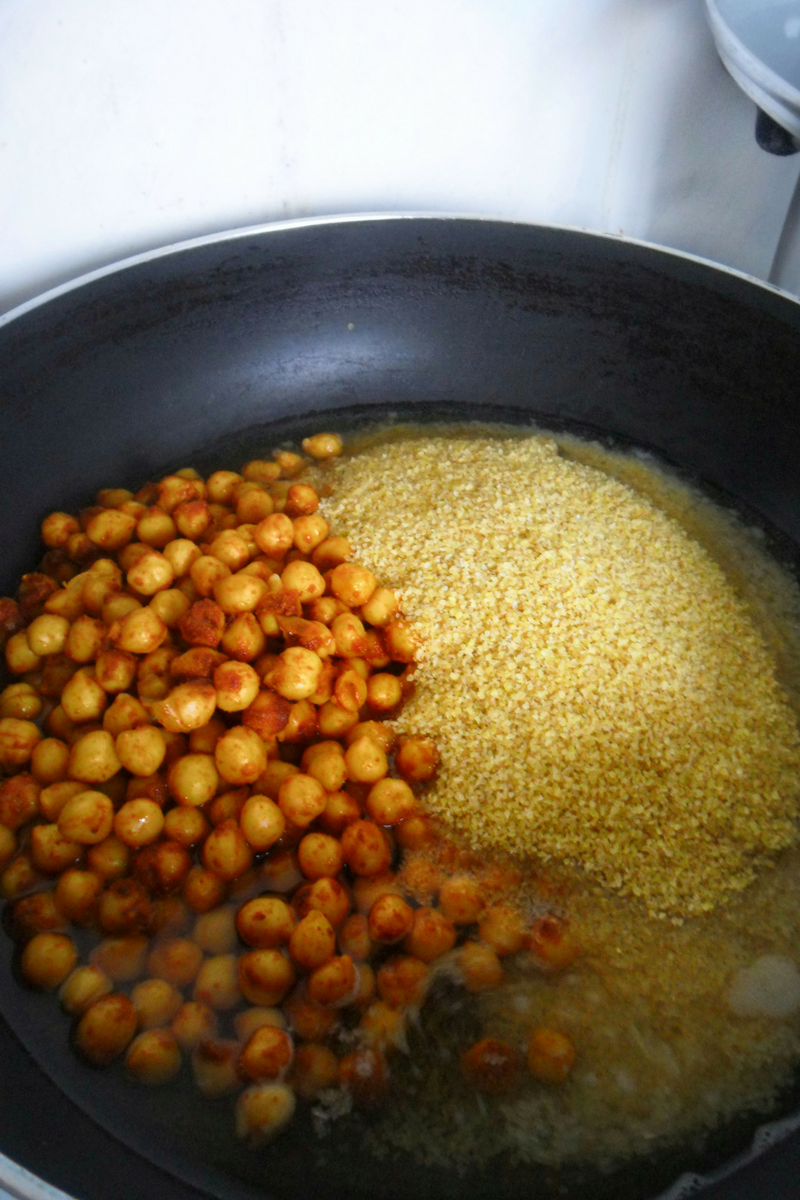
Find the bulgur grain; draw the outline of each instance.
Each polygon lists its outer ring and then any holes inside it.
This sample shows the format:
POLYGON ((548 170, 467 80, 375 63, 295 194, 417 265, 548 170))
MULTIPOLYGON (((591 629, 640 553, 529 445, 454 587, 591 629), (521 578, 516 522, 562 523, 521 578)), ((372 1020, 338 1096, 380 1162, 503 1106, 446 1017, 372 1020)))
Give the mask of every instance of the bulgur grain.
POLYGON ((774 663, 745 606, 708 552, 647 498, 589 465, 564 458, 549 437, 417 437, 373 445, 333 466, 333 495, 320 504, 327 520, 348 537, 359 560, 398 593, 403 611, 423 636, 413 694, 395 725, 398 733, 431 735, 440 749, 443 764, 425 802, 478 849, 565 860, 609 887, 643 902, 651 914, 680 917, 709 911, 729 893, 748 886, 760 865, 796 839, 800 741, 795 718, 775 679, 774 663))

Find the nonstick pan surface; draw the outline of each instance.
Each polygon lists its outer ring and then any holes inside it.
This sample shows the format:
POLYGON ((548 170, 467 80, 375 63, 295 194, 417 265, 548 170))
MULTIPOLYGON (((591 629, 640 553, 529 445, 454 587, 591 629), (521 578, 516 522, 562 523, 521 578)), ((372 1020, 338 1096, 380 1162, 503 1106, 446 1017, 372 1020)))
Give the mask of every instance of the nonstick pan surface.
MULTIPOLYGON (((0 406, 2 438, 0 593, 7 593, 38 558, 37 527, 45 511, 83 506, 100 486, 135 486, 171 468, 232 466, 322 426, 350 430, 375 420, 534 422, 648 448, 762 522, 779 554, 794 567, 800 542, 800 307, 790 297, 707 263, 632 242, 573 231, 476 219, 414 216, 289 223, 205 239, 131 261, 24 307, 0 323, 0 406)), ((688 1150, 603 1180, 528 1174, 506 1166, 463 1178, 392 1162, 377 1164, 339 1138, 326 1164, 300 1124, 256 1156, 230 1150, 226 1104, 196 1106, 167 1089, 155 1092, 120 1086, 116 1074, 78 1065, 52 998, 23 992, 10 967, 10 941, 0 959, 0 1150, 82 1200, 221 1197, 448 1197, 574 1196, 638 1200, 658 1194, 684 1170, 711 1170, 748 1148, 755 1119, 737 1122, 702 1155, 688 1150)), ((707 1190, 708 1197, 798 1196, 800 1141, 795 1135, 707 1190)), ((784 1113, 800 1103, 800 1092, 785 1096, 784 1113)))

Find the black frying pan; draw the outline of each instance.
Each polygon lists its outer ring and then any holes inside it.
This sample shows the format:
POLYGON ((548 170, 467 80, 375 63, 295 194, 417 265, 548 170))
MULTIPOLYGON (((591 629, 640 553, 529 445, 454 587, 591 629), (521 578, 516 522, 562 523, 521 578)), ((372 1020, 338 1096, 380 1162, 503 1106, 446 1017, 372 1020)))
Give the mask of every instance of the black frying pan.
MULTIPOLYGON (((0 594, 38 559, 37 524, 46 510, 84 505, 100 485, 134 485, 173 467, 233 465, 322 426, 345 430, 374 419, 531 421, 648 447, 763 521, 779 554, 793 564, 800 544, 800 305, 764 286, 696 260, 625 241, 563 230, 481 220, 413 217, 295 223, 204 240, 93 277, 23 309, 0 325, 0 400, 2 456, 0 594)), ((501 1166, 463 1179, 401 1163, 377 1166, 338 1138, 332 1163, 319 1165, 300 1123, 259 1156, 229 1153, 226 1102, 194 1108, 171 1092, 119 1087, 114 1074, 79 1066, 67 1046, 64 1018, 52 1019, 53 998, 22 994, 9 968, 10 942, 0 961, 0 1149, 81 1200, 223 1197, 423 1198, 559 1196, 644 1200, 668 1186, 683 1170, 713 1170, 748 1148, 755 1119, 744 1118, 722 1132, 702 1155, 687 1149, 604 1180, 528 1174, 501 1166)), ((708 1197, 798 1196, 800 1136, 794 1136, 707 1190, 708 1197)), ((799 1089, 784 1096, 783 1112, 800 1103, 799 1089)))

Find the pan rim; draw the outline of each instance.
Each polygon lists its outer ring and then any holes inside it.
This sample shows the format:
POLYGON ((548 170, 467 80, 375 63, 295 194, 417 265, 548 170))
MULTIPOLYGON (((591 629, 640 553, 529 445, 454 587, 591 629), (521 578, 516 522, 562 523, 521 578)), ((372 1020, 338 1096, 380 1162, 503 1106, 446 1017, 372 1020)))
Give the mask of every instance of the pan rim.
POLYGON ((122 258, 74 277, 43 292, 0 314, 0 329, 51 301, 111 275, 167 257, 202 247, 231 243, 256 236, 275 235, 293 230, 351 224, 407 221, 454 222, 506 225, 534 230, 553 231, 577 234, 598 240, 638 247, 701 266, 755 286, 767 294, 787 300, 800 308, 800 296, 749 273, 700 255, 649 240, 575 224, 531 221, 499 215, 458 211, 398 210, 354 212, 282 219, 234 227, 165 244, 122 258))

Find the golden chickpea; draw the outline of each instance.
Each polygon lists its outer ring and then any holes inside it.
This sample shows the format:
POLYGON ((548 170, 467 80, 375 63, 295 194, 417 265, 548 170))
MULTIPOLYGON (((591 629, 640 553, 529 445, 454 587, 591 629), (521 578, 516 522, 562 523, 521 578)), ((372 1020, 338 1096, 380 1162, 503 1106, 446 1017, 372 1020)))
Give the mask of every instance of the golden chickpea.
POLYGON ((323 595, 326 587, 324 578, 318 570, 312 563, 300 560, 289 563, 284 569, 280 576, 283 587, 286 591, 294 591, 298 593, 300 602, 304 604, 323 595))
POLYGON ((291 1028, 297 1037, 309 1041, 321 1041, 331 1033, 336 1026, 337 1020, 335 1011, 317 1004, 308 998, 305 986, 296 989, 288 998, 282 1007, 291 1028))
POLYGON ((288 776, 280 786, 278 794, 278 804, 285 817, 294 824, 302 827, 306 826, 324 811, 327 799, 325 791, 321 784, 313 777, 301 773, 288 776))
POLYGON ((193 564, 202 557, 202 553, 198 546, 188 539, 176 538, 169 542, 163 547, 162 552, 172 566, 175 580, 189 577, 193 564))
POLYGON ((58 907, 54 892, 50 891, 41 891, 20 898, 14 902, 9 923, 9 930, 14 939, 20 942, 25 942, 38 933, 64 929, 65 916, 58 907))
POLYGON ((293 522, 293 540, 295 549, 304 554, 310 554, 326 540, 329 532, 329 526, 326 520, 318 513, 296 516, 293 522))
POLYGON ((133 879, 123 878, 112 883, 100 896, 97 908, 98 922, 104 933, 114 936, 126 936, 142 933, 150 926, 152 915, 152 907, 149 899, 142 886, 133 879))
POLYGON ((327 738, 343 738, 347 733, 358 721, 358 713, 345 711, 338 704, 331 700, 322 704, 318 712, 318 728, 321 735, 327 738))
POLYGON ((376 589, 377 581, 374 575, 369 570, 354 563, 345 562, 340 564, 333 569, 330 576, 330 587, 333 595, 352 608, 359 607, 367 603, 376 589))
POLYGON ((111 800, 100 791, 82 791, 67 801, 61 810, 58 819, 58 827, 64 837, 84 845, 93 845, 104 840, 111 832, 114 820, 114 809, 111 800))
POLYGON ((401 780, 392 778, 383 778, 372 786, 366 799, 365 806, 368 816, 379 825, 393 826, 409 817, 413 811, 415 804, 415 797, 408 784, 401 780))
POLYGON ((0 718, 14 718, 24 720, 35 720, 42 711, 42 701, 40 695, 31 684, 23 682, 8 685, 0 694, 0 718))
POLYGON ((384 722, 372 721, 366 721, 358 723, 349 730, 346 736, 346 741, 348 746, 363 737, 369 737, 388 754, 393 749, 394 737, 391 727, 384 722))
POLYGON ((123 694, 116 696, 113 702, 106 710, 103 717, 103 728, 111 734, 112 738, 116 739, 123 731, 136 728, 137 726, 150 724, 150 715, 141 702, 133 696, 123 694))
POLYGON ((248 843, 256 853, 266 850, 277 842, 283 834, 286 826, 286 818, 277 804, 266 796, 256 794, 246 799, 239 816, 240 827, 248 843))
POLYGON ((527 1065, 529 1070, 539 1081, 551 1084, 562 1083, 570 1073, 575 1059, 575 1047, 567 1035, 555 1030, 541 1027, 533 1030, 530 1036, 527 1052, 527 1065))
POLYGON ((239 572, 217 580, 213 588, 214 599, 226 614, 234 616, 246 612, 253 612, 268 592, 268 586, 265 581, 249 573, 239 572))
POLYGON ((373 711, 380 713, 389 712, 400 704, 402 697, 402 687, 400 679, 396 676, 388 673, 379 673, 372 676, 368 681, 366 687, 366 702, 373 711))
POLYGON ((207 912, 223 901, 226 893, 226 883, 212 871, 204 867, 195 866, 190 871, 184 884, 183 893, 184 899, 191 909, 197 912, 207 912))
POLYGON ((112 649, 101 652, 98 656, 95 663, 95 682, 107 693, 114 694, 123 692, 132 686, 137 675, 138 662, 134 656, 119 650, 112 649))
POLYGON ((346 888, 334 878, 323 878, 299 887, 292 900, 293 909, 301 919, 309 912, 315 910, 323 913, 334 928, 338 928, 344 921, 351 909, 351 898, 346 888))
POLYGON ((81 858, 82 846, 64 835, 56 824, 39 824, 32 829, 30 839, 30 855, 33 866, 38 871, 50 874, 57 874, 74 865, 81 858))
POLYGON ((362 817, 361 808, 357 800, 346 792, 339 791, 327 794, 325 809, 319 819, 320 827, 327 833, 335 837, 339 837, 347 825, 362 817))
POLYGON ((272 853, 262 865, 260 873, 263 885, 273 892, 285 895, 293 892, 302 881, 302 877, 296 856, 290 849, 272 853))
POLYGON ((374 945, 370 937, 368 918, 362 912, 354 912, 347 917, 338 932, 338 944, 340 952, 348 955, 357 963, 370 958, 374 950, 374 945))
POLYGON ((115 982, 122 983, 129 982, 139 977, 143 969, 147 948, 147 939, 143 934, 105 939, 90 952, 90 964, 102 970, 115 982))
POLYGON ((376 875, 386 870, 391 863, 391 847, 383 830, 372 821, 358 820, 348 825, 343 832, 341 838, 341 845, 345 861, 354 874, 364 876, 376 875))
POLYGON ((154 609, 148 606, 134 610, 124 617, 116 631, 112 630, 110 635, 119 649, 136 654, 148 654, 154 651, 161 645, 168 633, 166 626, 154 609))
POLYGON ((230 908, 221 908, 201 915, 196 919, 193 932, 194 940, 205 953, 216 955, 232 953, 237 947, 237 935, 234 910, 230 908))
POLYGON ((158 616, 169 629, 176 628, 190 608, 190 599, 178 588, 168 588, 155 594, 150 602, 149 606, 158 616))
POLYGON ((0 893, 5 900, 12 900, 24 894, 41 881, 41 876, 35 868, 30 856, 24 853, 19 853, 5 866, 0 874, 0 893))
POLYGON ((41 739, 41 734, 34 722, 13 718, 1 718, 0 723, 0 769, 11 771, 26 764, 30 758, 34 749, 41 739))
POLYGON ((275 560, 283 558, 293 544, 294 529, 291 519, 283 513, 274 512, 257 523, 254 532, 254 537, 257 548, 264 554, 275 560))
POLYGON ((126 801, 115 815, 113 825, 115 836, 128 847, 137 848, 150 844, 160 837, 164 826, 164 815, 157 803, 144 799, 126 801))
POLYGON ((188 848, 198 845, 204 840, 210 829, 209 823, 205 815, 196 808, 186 805, 182 805, 171 809, 165 813, 164 835, 171 840, 176 841, 181 845, 188 848))
POLYGON ((242 482, 244 476, 236 472, 225 470, 218 470, 211 474, 207 481, 207 494, 210 502, 228 505, 233 503, 238 485, 242 482))
POLYGON ((391 589, 379 586, 375 588, 368 600, 361 606, 361 615, 371 626, 383 628, 390 624, 398 610, 399 603, 396 595, 391 589))
POLYGON ((236 1132, 238 1137, 254 1147, 272 1140, 280 1134, 290 1122, 294 1114, 296 1102, 292 1089, 282 1082, 256 1083, 240 1094, 236 1104, 236 1132))
POLYGON ((310 697, 316 689, 322 672, 322 659, 313 651, 297 645, 284 650, 274 667, 265 677, 265 683, 286 699, 293 701, 298 701, 310 697))
POLYGON ((345 670, 339 674, 335 681, 333 697, 336 704, 349 713, 357 713, 367 700, 368 694, 368 684, 357 670, 351 668, 345 670))
POLYGON ((300 700, 290 708, 288 720, 283 728, 276 736, 276 740, 290 744, 301 742, 306 742, 315 736, 318 731, 317 726, 317 712, 311 700, 300 700))
POLYGON ((486 909, 479 923, 478 931, 480 940, 495 950, 498 956, 502 957, 517 953, 525 943, 525 933, 521 917, 511 905, 504 903, 498 903, 486 909))
POLYGON ((294 1054, 294 1045, 291 1037, 282 1029, 266 1023, 252 1033, 239 1057, 239 1066, 244 1075, 253 1080, 282 1078, 291 1065, 294 1054))
POLYGON ((464 985, 468 991, 476 993, 486 989, 500 986, 504 978, 502 965, 495 951, 489 947, 472 941, 466 941, 459 951, 458 962, 462 974, 464 985))
POLYGON ((161 701, 156 704, 155 709, 157 717, 166 730, 177 733, 188 733, 205 725, 211 720, 216 709, 216 690, 209 681, 197 679, 177 686, 161 701))
POLYGON ((242 474, 245 479, 250 480, 254 480, 268 485, 273 483, 280 477, 281 469, 277 463, 264 460, 253 460, 242 467, 242 474))
POLYGON ((88 783, 106 783, 120 770, 122 765, 116 753, 114 740, 109 732, 97 728, 84 734, 73 744, 70 754, 68 769, 70 778, 88 783))
POLYGON ((497 1038, 487 1037, 476 1043, 462 1054, 462 1071, 468 1083, 477 1090, 491 1094, 500 1095, 513 1090, 519 1082, 519 1065, 517 1052, 511 1045, 497 1038))
POLYGON ((190 753, 213 755, 217 743, 227 730, 227 725, 219 718, 214 717, 207 724, 197 729, 193 729, 189 735, 189 749, 190 753))
POLYGON ((384 1053, 393 1048, 403 1048, 407 1052, 405 1015, 401 1010, 392 1007, 382 1000, 378 1000, 368 1006, 359 1023, 359 1032, 365 1044, 384 1053))
POLYGON ((240 663, 247 663, 254 662, 263 652, 266 643, 264 634, 261 629, 255 616, 251 613, 242 613, 235 617, 223 634, 220 644, 220 649, 230 657, 240 663))
POLYGON ((205 804, 216 795, 219 779, 213 755, 209 754, 191 753, 177 759, 171 765, 167 774, 167 781, 170 794, 180 805, 200 806, 205 804))
POLYGON ((243 905, 239 910, 235 918, 236 930, 244 943, 255 948, 275 948, 288 942, 296 926, 296 917, 287 903, 279 897, 266 895, 254 898, 243 905))
POLYGON ((85 532, 92 543, 107 551, 119 550, 130 541, 136 526, 136 520, 132 517, 113 509, 105 509, 100 512, 89 521, 85 532))
POLYGON ((38 670, 41 665, 41 658, 30 649, 27 639, 26 631, 23 629, 11 635, 6 644, 5 649, 6 663, 12 674, 22 674, 38 670))
POLYGON ((456 929, 439 910, 425 906, 415 910, 411 929, 405 939, 404 948, 406 952, 429 964, 452 949, 456 941, 456 929))
POLYGON ((180 1008, 171 1022, 170 1028, 179 1046, 184 1050, 191 1051, 202 1042, 214 1039, 217 1035, 218 1023, 216 1014, 209 1006, 193 1001, 186 1001, 180 1008))
POLYGON ((319 496, 312 486, 304 484, 296 484, 289 487, 287 491, 284 510, 288 516, 295 518, 316 513, 319 503, 319 496))
POLYGON ((313 1101, 322 1091, 336 1086, 338 1071, 338 1058, 328 1047, 313 1043, 307 1043, 297 1047, 289 1078, 292 1086, 298 1095, 308 1102, 313 1101))
POLYGON ((485 908, 485 901, 481 887, 477 880, 470 876, 460 874, 453 876, 442 883, 439 894, 439 904, 445 918, 455 925, 469 925, 479 921, 485 908))
POLYGON ((393 661, 409 663, 414 662, 419 645, 418 637, 410 623, 403 619, 395 619, 384 628, 384 636, 387 651, 393 661))
POLYGON ((245 662, 227 661, 215 669, 213 680, 217 693, 217 706, 224 712, 239 712, 249 707, 259 693, 261 680, 255 670, 245 662))
POLYGON ((213 595, 215 587, 220 581, 230 577, 232 573, 229 567, 219 560, 209 555, 202 555, 193 562, 189 570, 189 576, 200 597, 209 598, 213 595))
POLYGON ((233 1021, 235 1033, 240 1042, 245 1043, 250 1039, 257 1030, 266 1027, 285 1029, 286 1021, 280 1008, 252 1007, 237 1014, 233 1021))
POLYGON ((109 627, 115 622, 120 622, 133 611, 143 607, 141 601, 130 595, 118 593, 111 593, 103 604, 100 615, 104 624, 109 627))
POLYGON ((235 726, 219 739, 215 748, 215 763, 220 776, 228 782, 237 785, 253 784, 265 769, 267 764, 267 752, 263 741, 253 730, 245 726, 235 726))
POLYGON ((96 966, 77 966, 62 984, 59 996, 62 1007, 70 1016, 78 1016, 85 1012, 91 1004, 112 991, 113 984, 107 975, 96 966))
POLYGON ((303 837, 299 843, 297 851, 299 865, 306 878, 313 881, 325 877, 332 877, 337 875, 344 865, 344 855, 340 844, 336 838, 321 832, 312 832, 303 837))
POLYGON ((349 780, 358 783, 376 783, 388 774, 388 761, 385 753, 381 746, 369 736, 364 736, 352 742, 348 747, 345 753, 345 760, 349 780))
POLYGON ((255 525, 265 518, 272 514, 274 506, 272 498, 261 483, 254 481, 246 481, 237 488, 236 505, 236 518, 241 523, 255 525))
POLYGON ((33 653, 42 657, 53 654, 61 653, 64 649, 70 625, 65 617, 51 614, 44 613, 33 620, 27 629, 27 638, 29 646, 33 653))
POLYGON ((177 989, 165 980, 158 978, 150 978, 141 982, 134 987, 131 993, 131 999, 137 1012, 140 1028, 147 1030, 169 1025, 183 1004, 183 997, 177 989))
POLYGON ((211 956, 203 961, 195 979, 193 998, 197 1001, 219 1011, 226 1011, 236 1006, 241 998, 236 957, 232 954, 211 956))
POLYGON ((87 615, 80 615, 72 622, 65 643, 65 652, 71 660, 77 663, 84 663, 94 660, 99 653, 106 635, 106 628, 103 622, 87 615))
POLYGON ((200 1040, 192 1051, 192 1067, 195 1083, 201 1094, 208 1098, 217 1098, 239 1090, 242 1082, 238 1067, 239 1043, 230 1039, 200 1040))
POLYGON ((253 1005, 269 1007, 279 1005, 295 982, 295 972, 291 962, 278 948, 260 948, 248 952, 239 957, 238 968, 239 986, 246 999, 253 1005))
POLYGON ((60 875, 55 888, 56 903, 66 919, 77 924, 81 924, 92 920, 95 913, 97 901, 103 889, 104 881, 96 872, 77 868, 70 868, 60 875))
POLYGON ((341 437, 334 433, 320 433, 302 440, 301 444, 304 451, 313 458, 319 460, 326 460, 341 455, 343 450, 343 443, 341 437))
POLYGON ((138 561, 127 571, 127 584, 137 595, 150 597, 163 590, 169 588, 174 579, 174 569, 168 558, 154 548, 139 557, 138 561))
POLYGON ((433 778, 438 768, 440 760, 437 747, 431 738, 413 737, 405 740, 401 743, 396 756, 396 763, 398 771, 404 778, 413 782, 426 782, 433 778))
POLYGON ((208 505, 205 500, 198 498, 183 501, 173 510, 172 515, 177 531, 181 536, 193 541, 197 541, 205 534, 212 522, 212 517, 208 505))
POLYGON ((74 516, 61 512, 52 512, 43 520, 40 531, 42 539, 49 548, 64 548, 68 544, 69 538, 80 530, 80 525, 74 516))
POLYGON ((157 1086, 167 1083, 177 1075, 181 1066, 181 1050, 174 1035, 171 1031, 160 1028, 146 1029, 133 1039, 127 1051, 125 1058, 125 1066, 128 1073, 139 1083, 151 1086, 157 1086))
POLYGON ((83 669, 76 672, 66 684, 61 695, 61 706, 68 719, 76 723, 81 723, 96 720, 101 717, 108 703, 106 694, 98 682, 83 669))
POLYGON ((542 969, 549 971, 561 970, 571 965, 580 954, 580 949, 566 922, 554 915, 547 915, 536 920, 526 940, 527 947, 533 953, 542 969))
MULTIPOLYGON (((312 910, 299 922, 292 932, 289 941, 289 952, 293 961, 304 970, 313 971, 334 957, 336 946, 336 936, 330 923, 322 912, 312 910)), ((323 1003, 317 995, 316 1002, 323 1003)))
POLYGON ((137 1026, 137 1017, 135 1009, 128 997, 118 993, 110 993, 99 998, 85 1010, 75 1031, 75 1044, 80 1053, 95 1065, 106 1065, 122 1054, 134 1036, 137 1026))
POLYGON ((345 954, 330 959, 312 971, 307 982, 309 999, 324 1007, 338 1007, 348 1003, 355 997, 359 977, 352 959, 345 954))
POLYGON ((369 935, 372 940, 382 944, 389 945, 401 940, 411 931, 414 923, 414 910, 402 897, 389 893, 377 898, 369 911, 368 924, 369 935))
POLYGON ((0 785, 0 822, 10 830, 15 831, 34 817, 41 811, 41 798, 42 790, 39 783, 31 774, 23 773, 4 780, 0 785))
POLYGON ((117 737, 115 743, 115 751, 123 767, 133 775, 144 777, 155 774, 164 761, 166 750, 165 742, 159 729, 150 725, 143 725, 121 732, 117 737))
POLYGON ((336 652, 340 657, 349 658, 362 657, 367 649, 367 643, 365 631, 363 624, 357 616, 349 612, 345 612, 334 618, 330 627, 336 643, 336 652))
POLYGON ((252 864, 253 852, 238 824, 234 819, 224 821, 213 829, 203 845, 202 854, 204 866, 223 881, 231 881, 244 873, 252 864))
POLYGON ((367 916, 372 906, 379 897, 388 894, 402 896, 403 893, 397 881, 395 873, 389 870, 385 870, 372 876, 362 876, 355 879, 353 886, 353 897, 355 905, 359 912, 367 916))
POLYGON ((107 881, 111 881, 126 874, 130 863, 130 852, 127 846, 112 834, 102 842, 90 848, 87 854, 88 867, 107 881))
POLYGON ((50 990, 60 986, 74 968, 77 960, 77 951, 71 938, 63 934, 51 932, 42 932, 34 936, 24 947, 20 962, 20 970, 27 983, 34 988, 50 990))
MULTIPOLYGON (((350 559, 352 555, 352 547, 347 538, 340 536, 328 536, 312 551, 312 564, 324 574, 350 559)), ((323 599, 317 603, 325 606, 322 611, 330 611, 330 620, 323 622, 327 624, 339 613, 344 610, 343 604, 332 597, 333 607, 323 599)), ((323 617, 314 617, 321 620, 323 617)))
POLYGON ((435 832, 430 818, 423 814, 414 813, 392 829, 398 846, 402 849, 414 851, 429 845, 435 838, 435 832))
POLYGON ((163 550, 176 536, 176 529, 175 524, 170 515, 156 505, 145 511, 139 519, 136 529, 137 536, 140 542, 159 550, 163 550))
POLYGON ((159 941, 150 952, 147 958, 147 968, 151 975, 177 988, 186 987, 195 980, 203 960, 202 950, 195 942, 186 938, 175 937, 159 941))

